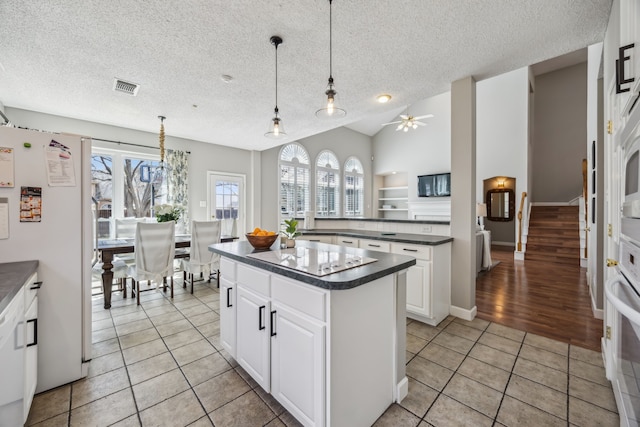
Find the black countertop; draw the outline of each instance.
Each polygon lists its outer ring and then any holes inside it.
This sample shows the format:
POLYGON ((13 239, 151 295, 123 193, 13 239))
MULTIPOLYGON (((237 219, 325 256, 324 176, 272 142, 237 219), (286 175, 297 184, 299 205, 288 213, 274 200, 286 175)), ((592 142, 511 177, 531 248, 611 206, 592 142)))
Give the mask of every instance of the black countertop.
POLYGON ((36 271, 40 261, 34 260, 32 261, 28 261, 5 263, 0 263, 0 313, 7 307, 13 298, 31 275, 36 271))
POLYGON ((310 230, 299 230, 302 235, 318 235, 341 236, 386 241, 392 242, 425 245, 438 245, 454 241, 453 238, 448 236, 411 234, 407 233, 386 232, 363 230, 327 229, 312 229, 310 230))
MULTIPOLYGON (((375 262, 324 276, 319 277, 246 256, 257 251, 246 241, 210 245, 209 250, 222 256, 295 280, 329 290, 341 290, 350 289, 399 271, 403 270, 416 264, 416 259, 410 256, 361 249, 300 240, 296 242, 296 247, 300 246, 344 253, 351 253, 378 259, 375 262)), ((278 239, 270 249, 279 249, 279 241, 278 239)))
MULTIPOLYGON (((331 221, 329 220, 338 221, 353 221, 376 222, 400 223, 417 224, 431 224, 446 225, 450 225, 450 221, 440 220, 416 220, 402 219, 382 218, 360 217, 315 217, 314 220, 317 221, 331 221)), ((304 218, 295 218, 301 221, 304 218)))

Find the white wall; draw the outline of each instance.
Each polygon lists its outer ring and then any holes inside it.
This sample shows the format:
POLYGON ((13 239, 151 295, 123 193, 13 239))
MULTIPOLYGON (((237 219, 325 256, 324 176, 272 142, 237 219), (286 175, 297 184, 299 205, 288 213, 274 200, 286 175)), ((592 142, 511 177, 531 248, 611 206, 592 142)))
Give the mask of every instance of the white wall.
MULTIPOLYGON (((476 193, 478 202, 484 201, 483 188, 483 180, 496 176, 503 176, 516 178, 515 198, 517 211, 522 192, 528 190, 528 180, 527 167, 528 163, 529 105, 529 75, 528 66, 496 77, 477 82, 476 87, 476 174, 476 193)), ((517 222, 514 218, 513 222, 503 223, 514 232, 509 234, 507 243, 513 243, 516 232, 517 222)), ((494 242, 502 242, 502 232, 497 236, 492 236, 494 242)), ((484 221, 489 230, 493 224, 488 221, 484 221)))
MULTIPOLYGON (((252 156, 251 151, 222 146, 169 136, 172 128, 169 119, 165 123, 166 136, 165 147, 171 149, 190 151, 189 160, 189 209, 191 219, 206 220, 206 208, 200 207, 199 202, 207 200, 207 184, 206 179, 207 171, 216 171, 246 174, 248 214, 253 213, 255 202, 251 199, 253 181, 252 156)), ((73 133, 91 137, 137 144, 153 147, 151 153, 158 148, 158 134, 150 133, 58 116, 7 107, 6 114, 16 126, 55 132, 73 133)), ((105 147, 114 145, 99 143, 105 147)), ((132 147, 121 146, 126 150, 132 147)))
POLYGON ((373 138, 373 175, 387 174, 393 171, 406 172, 408 177, 408 190, 409 202, 425 201, 417 197, 417 176, 427 174, 446 172, 451 172, 451 98, 450 91, 415 103, 408 108, 409 114, 416 116, 434 114, 433 118, 422 120, 428 125, 406 132, 396 131, 396 125, 388 125, 376 134, 373 138))
MULTIPOLYGON (((315 190, 313 184, 315 180, 315 162, 318 154, 323 150, 330 150, 336 155, 341 166, 341 180, 343 185, 344 177, 342 169, 347 158, 355 155, 362 163, 364 171, 365 193, 365 216, 371 216, 371 182, 372 170, 371 159, 372 153, 370 137, 347 128, 338 128, 326 132, 296 141, 306 149, 310 157, 311 167, 311 208, 313 212, 315 205, 315 190)), ((279 229, 278 222, 279 197, 278 188, 278 162, 281 146, 261 152, 262 195, 261 208, 262 227, 273 230, 279 229)), ((341 209, 345 201, 341 200, 341 209)))

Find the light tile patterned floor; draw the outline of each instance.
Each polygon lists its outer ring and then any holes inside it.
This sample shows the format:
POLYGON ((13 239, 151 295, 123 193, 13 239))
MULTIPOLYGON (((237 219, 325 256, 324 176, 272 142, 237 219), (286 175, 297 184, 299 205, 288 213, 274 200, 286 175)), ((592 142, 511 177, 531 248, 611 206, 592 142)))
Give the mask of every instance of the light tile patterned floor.
MULTIPOLYGON (((218 292, 215 283, 197 283, 194 295, 184 292, 177 279, 174 301, 155 291, 141 293, 142 306, 137 307, 133 299, 122 299, 121 293, 114 293, 112 310, 104 310, 102 296, 93 296, 93 358, 87 378, 35 396, 27 425, 44 426, 243 426, 293 426, 299 423, 259 386, 219 346, 218 292)), ((451 317, 435 328, 416 321, 407 320, 407 374, 409 378, 409 396, 400 404, 393 404, 376 422, 375 426, 618 426, 619 422, 611 386, 605 378, 601 354, 478 319, 470 322, 451 317)))

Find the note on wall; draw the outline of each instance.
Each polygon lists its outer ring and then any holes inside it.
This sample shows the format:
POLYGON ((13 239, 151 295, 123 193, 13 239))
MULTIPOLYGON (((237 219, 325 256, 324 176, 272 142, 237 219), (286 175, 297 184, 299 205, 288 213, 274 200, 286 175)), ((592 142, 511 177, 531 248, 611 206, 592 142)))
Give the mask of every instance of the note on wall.
POLYGON ((0 198, 0 239, 9 239, 9 207, 8 198, 0 198))
POLYGON ((51 140, 50 144, 44 147, 45 151, 45 160, 49 186, 76 186, 74 166, 71 150, 66 146, 54 140, 51 140))
POLYGON ((20 212, 20 222, 41 222, 42 212, 42 187, 21 187, 20 212))
POLYGON ((15 165, 14 156, 14 152, 13 148, 5 147, 0 147, 0 187, 14 187, 14 171, 15 165))

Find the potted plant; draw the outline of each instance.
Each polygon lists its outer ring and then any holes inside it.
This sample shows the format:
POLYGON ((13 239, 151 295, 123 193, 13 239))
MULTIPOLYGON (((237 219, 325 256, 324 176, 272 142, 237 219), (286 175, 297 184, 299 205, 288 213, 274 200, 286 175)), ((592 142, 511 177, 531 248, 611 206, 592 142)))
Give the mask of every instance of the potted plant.
POLYGON ((298 221, 294 218, 290 218, 292 219, 284 220, 286 227, 283 234, 285 235, 286 239, 286 248, 290 248, 295 246, 295 237, 301 234, 297 229, 298 225, 298 221))
POLYGON ((168 204, 162 204, 155 207, 155 211, 157 222, 164 222, 173 221, 177 222, 180 217, 182 210, 178 207, 168 204))

